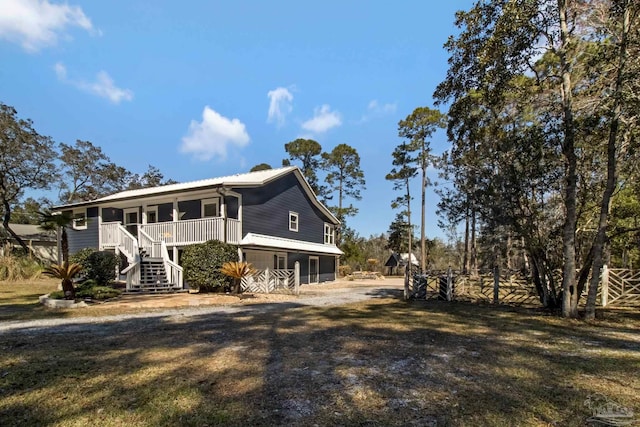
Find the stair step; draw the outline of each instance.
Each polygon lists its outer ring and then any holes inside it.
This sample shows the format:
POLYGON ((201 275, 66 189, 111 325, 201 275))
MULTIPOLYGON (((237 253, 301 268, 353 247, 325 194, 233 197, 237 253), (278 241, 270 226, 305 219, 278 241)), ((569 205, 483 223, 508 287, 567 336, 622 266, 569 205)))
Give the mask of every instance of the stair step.
POLYGON ((125 291, 125 294, 130 294, 153 293, 165 293, 186 292, 187 290, 180 289, 174 284, 168 284, 156 285, 133 285, 129 290, 125 291))

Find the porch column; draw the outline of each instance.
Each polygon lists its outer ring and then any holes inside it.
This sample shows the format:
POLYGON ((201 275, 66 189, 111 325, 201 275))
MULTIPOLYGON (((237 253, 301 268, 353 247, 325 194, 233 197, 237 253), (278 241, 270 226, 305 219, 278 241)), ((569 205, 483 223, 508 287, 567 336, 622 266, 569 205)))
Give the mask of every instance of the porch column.
POLYGON ((220 208, 220 214, 223 219, 223 242, 226 243, 228 242, 227 229, 227 208, 225 200, 225 196, 224 193, 220 193, 220 201, 221 199, 220 208))
POLYGON ((179 214, 178 201, 177 197, 173 199, 173 211, 172 218, 173 222, 172 226, 173 244, 175 245, 178 240, 178 236, 176 235, 177 231, 177 223, 179 219, 179 214))
POLYGON ((97 216, 98 223, 98 248, 101 252, 103 250, 102 229, 102 207, 98 206, 98 218, 97 216))

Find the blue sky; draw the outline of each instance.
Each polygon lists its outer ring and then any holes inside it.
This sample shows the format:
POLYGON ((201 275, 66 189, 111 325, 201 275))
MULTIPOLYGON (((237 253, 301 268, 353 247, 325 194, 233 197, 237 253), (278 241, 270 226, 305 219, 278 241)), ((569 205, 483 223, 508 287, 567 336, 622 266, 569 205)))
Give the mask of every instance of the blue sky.
MULTIPOLYGON (((335 1, 311 2, 276 0, 197 1, 79 0, 0 0, 0 101, 16 108, 20 117, 32 119, 37 130, 59 142, 72 143, 79 138, 97 144, 117 164, 139 174, 150 164, 159 168, 166 177, 182 182, 244 172, 260 162, 279 167, 285 155, 284 144, 299 137, 316 139, 326 152, 342 142, 357 148, 367 184, 361 201, 354 202, 360 213, 347 222, 363 236, 385 232, 395 215, 389 204, 396 195, 384 177, 391 168, 391 152, 399 142, 396 124, 419 106, 433 106, 432 93, 447 71, 447 55, 442 45, 454 31, 454 11, 471 7, 472 0, 440 1, 335 1)), ((428 199, 427 236, 444 236, 436 224, 436 196, 430 191, 428 199)), ((448 147, 444 131, 434 138, 433 149, 438 154, 448 147)), ((414 212, 418 212, 418 200, 414 201, 414 212)), ((419 195, 417 178, 414 194, 419 195)))

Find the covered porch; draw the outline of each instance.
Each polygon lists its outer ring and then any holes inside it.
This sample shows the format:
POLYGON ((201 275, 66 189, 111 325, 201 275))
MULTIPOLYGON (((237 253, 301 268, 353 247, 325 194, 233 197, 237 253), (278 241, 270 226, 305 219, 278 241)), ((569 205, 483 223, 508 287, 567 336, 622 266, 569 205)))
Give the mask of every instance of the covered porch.
POLYGON ((114 248, 122 243, 119 227, 123 227, 140 245, 144 239, 164 243, 174 252, 173 260, 177 261, 177 248, 211 240, 217 240, 232 244, 239 244, 242 238, 241 207, 240 195, 229 191, 222 191, 194 193, 171 198, 151 198, 126 202, 120 202, 101 207, 99 214, 100 220, 100 249, 114 248))

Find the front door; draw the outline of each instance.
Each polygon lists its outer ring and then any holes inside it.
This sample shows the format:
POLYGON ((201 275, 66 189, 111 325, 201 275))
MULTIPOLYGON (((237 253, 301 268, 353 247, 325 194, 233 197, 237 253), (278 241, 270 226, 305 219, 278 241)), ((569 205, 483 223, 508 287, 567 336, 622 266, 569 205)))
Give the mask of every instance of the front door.
POLYGON ((319 258, 315 256, 310 256, 309 259, 309 283, 312 284, 317 284, 319 281, 319 258))
POLYGON ((125 209, 123 213, 124 219, 124 226, 130 234, 136 238, 138 233, 139 215, 139 208, 131 208, 129 209, 125 209))

